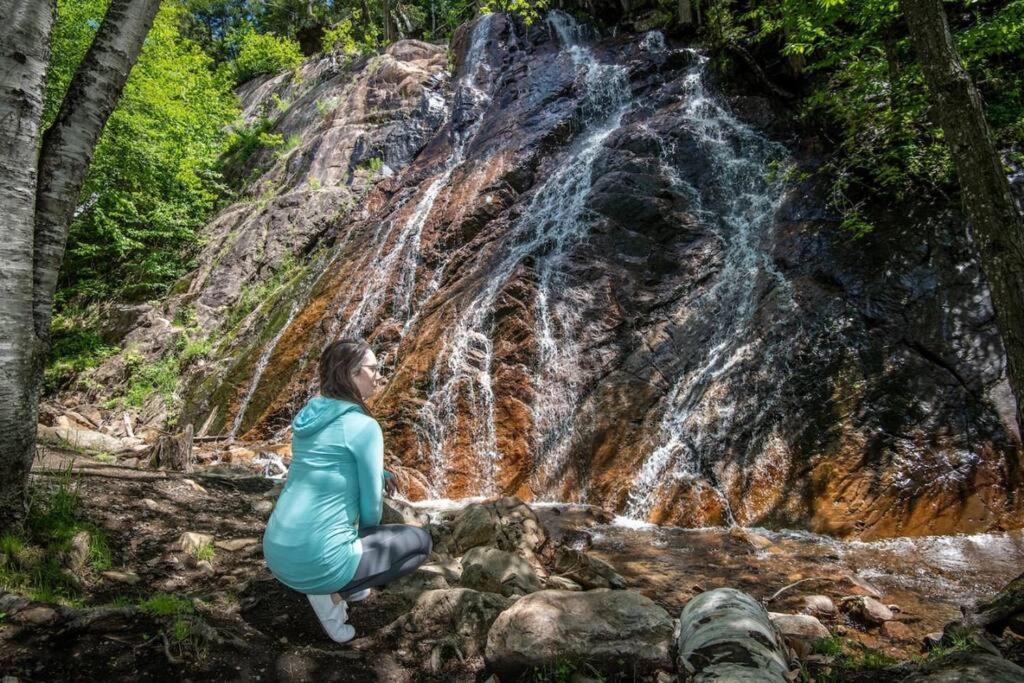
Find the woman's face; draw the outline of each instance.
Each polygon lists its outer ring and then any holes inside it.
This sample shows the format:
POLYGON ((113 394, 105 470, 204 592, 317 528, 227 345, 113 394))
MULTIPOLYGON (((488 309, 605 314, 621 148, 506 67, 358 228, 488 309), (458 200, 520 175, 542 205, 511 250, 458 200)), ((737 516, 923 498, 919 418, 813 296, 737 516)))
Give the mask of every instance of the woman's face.
POLYGON ((364 401, 369 400, 383 384, 384 380, 381 374, 377 359, 373 351, 368 349, 364 355, 360 365, 353 374, 353 381, 361 397, 364 401))

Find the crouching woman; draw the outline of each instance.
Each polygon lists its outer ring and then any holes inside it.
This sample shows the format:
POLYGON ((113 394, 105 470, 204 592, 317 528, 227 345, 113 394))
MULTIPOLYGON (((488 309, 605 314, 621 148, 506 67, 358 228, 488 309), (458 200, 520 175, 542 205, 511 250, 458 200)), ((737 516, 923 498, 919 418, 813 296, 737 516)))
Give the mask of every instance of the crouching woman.
POLYGON ((273 575, 286 586, 306 594, 326 633, 338 643, 353 639, 356 630, 348 623, 347 604, 367 598, 371 587, 381 586, 417 569, 428 557, 432 548, 430 535, 418 527, 401 524, 380 525, 384 487, 394 490, 392 475, 383 470, 383 432, 365 404, 383 382, 375 355, 364 341, 343 340, 330 344, 321 355, 319 366, 320 392, 301 409, 292 422, 292 460, 286 482, 267 525, 263 541, 264 557, 273 575))

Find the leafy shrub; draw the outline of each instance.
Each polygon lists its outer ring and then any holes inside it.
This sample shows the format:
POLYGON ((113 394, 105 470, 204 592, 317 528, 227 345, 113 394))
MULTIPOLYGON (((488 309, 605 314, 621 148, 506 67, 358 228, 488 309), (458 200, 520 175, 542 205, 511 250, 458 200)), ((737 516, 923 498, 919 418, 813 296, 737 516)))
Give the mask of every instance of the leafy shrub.
POLYGON ((299 45, 296 41, 268 33, 258 33, 250 29, 241 32, 238 38, 238 52, 233 64, 236 83, 241 83, 261 74, 274 74, 298 67, 304 59, 299 45))

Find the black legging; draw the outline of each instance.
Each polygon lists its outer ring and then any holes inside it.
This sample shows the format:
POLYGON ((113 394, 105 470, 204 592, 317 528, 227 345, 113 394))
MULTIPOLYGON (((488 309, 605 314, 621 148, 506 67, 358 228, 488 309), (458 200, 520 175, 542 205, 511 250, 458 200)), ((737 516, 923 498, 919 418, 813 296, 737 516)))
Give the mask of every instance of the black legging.
POLYGON ((363 553, 353 577, 347 584, 337 591, 342 598, 366 588, 384 585, 413 571, 426 561, 432 549, 432 540, 429 534, 421 528, 404 524, 389 524, 362 528, 358 533, 362 541, 363 553))

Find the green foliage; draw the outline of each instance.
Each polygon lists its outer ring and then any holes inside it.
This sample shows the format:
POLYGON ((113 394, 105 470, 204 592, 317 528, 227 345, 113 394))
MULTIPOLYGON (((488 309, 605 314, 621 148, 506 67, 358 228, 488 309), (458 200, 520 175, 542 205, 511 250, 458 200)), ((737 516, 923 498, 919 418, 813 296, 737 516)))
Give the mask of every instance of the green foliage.
MULTIPOLYGON (((842 227, 859 237, 873 229, 864 216, 870 204, 947 191, 956 179, 943 135, 935 121, 928 92, 898 4, 892 0, 781 0, 777 2, 750 4, 744 14, 737 14, 728 2, 720 2, 707 12, 709 26, 724 12, 727 40, 779 46, 791 69, 807 87, 800 105, 804 122, 835 143, 836 151, 820 171, 832 182, 830 203, 842 216, 842 227)), ((960 0, 947 4, 951 29, 958 52, 981 93, 997 144, 1010 151, 1024 139, 1024 0, 960 0)))
POLYGON ((483 0, 480 5, 480 12, 485 14, 492 12, 502 12, 517 15, 528 25, 540 18, 541 14, 547 8, 547 0, 483 0))
POLYGON ((140 602, 138 606, 140 610, 154 616, 172 616, 177 617, 189 615, 194 613, 194 607, 191 600, 177 595, 164 593, 158 593, 140 602))
POLYGON ((22 528, 9 530, 0 535, 0 589, 25 595, 35 600, 76 604, 79 599, 78 581, 65 567, 75 536, 84 531, 89 537, 86 569, 92 572, 108 570, 113 562, 105 533, 96 526, 80 518, 82 501, 70 467, 51 480, 30 486, 28 514, 22 528))
MULTIPOLYGON (((229 82, 213 74, 211 59, 195 44, 179 35, 177 27, 181 10, 176 3, 162 5, 117 106, 104 128, 84 183, 78 213, 71 226, 60 282, 59 304, 74 300, 93 301, 116 295, 138 298, 158 294, 187 270, 186 251, 222 193, 215 165, 223 147, 225 126, 236 116, 237 104, 229 82)), ((83 56, 103 14, 105 0, 60 0, 52 44, 52 62, 46 91, 47 113, 52 117, 75 68, 83 56)))
POLYGON ((361 51, 361 47, 353 35, 353 27, 351 19, 346 18, 325 31, 322 40, 322 48, 324 52, 328 52, 337 51, 346 54, 355 54, 361 51))
POLYGON ((231 330, 252 313, 261 305, 270 301, 275 293, 284 285, 291 282, 302 273, 302 268, 293 257, 289 256, 281 263, 276 271, 265 279, 250 284, 244 287, 239 299, 226 311, 223 330, 231 330))
POLYGON ((238 46, 237 55, 233 63, 235 83, 241 83, 261 74, 274 74, 297 67, 304 61, 298 42, 269 33, 259 33, 251 29, 242 29, 236 39, 238 46))
POLYGON ((264 116, 248 125, 240 124, 232 127, 227 139, 226 148, 221 161, 220 166, 224 175, 235 188, 239 188, 248 179, 243 177, 244 172, 253 156, 259 151, 277 149, 285 143, 281 134, 271 132, 275 124, 274 120, 264 116))
POLYGON ((47 362, 44 372, 44 393, 51 394, 69 387, 80 374, 99 365, 104 359, 117 352, 118 348, 106 344, 82 314, 69 311, 64 311, 54 316, 51 327, 51 345, 47 362))
POLYGON ((212 561, 215 557, 215 550, 214 545, 207 543, 196 546, 193 552, 193 554, 196 560, 201 561, 212 561))
POLYGON ((105 408, 141 408, 152 394, 159 394, 162 398, 169 409, 174 405, 181 374, 181 364, 178 355, 173 353, 149 363, 135 349, 129 349, 124 355, 128 379, 124 394, 106 401, 105 408))

